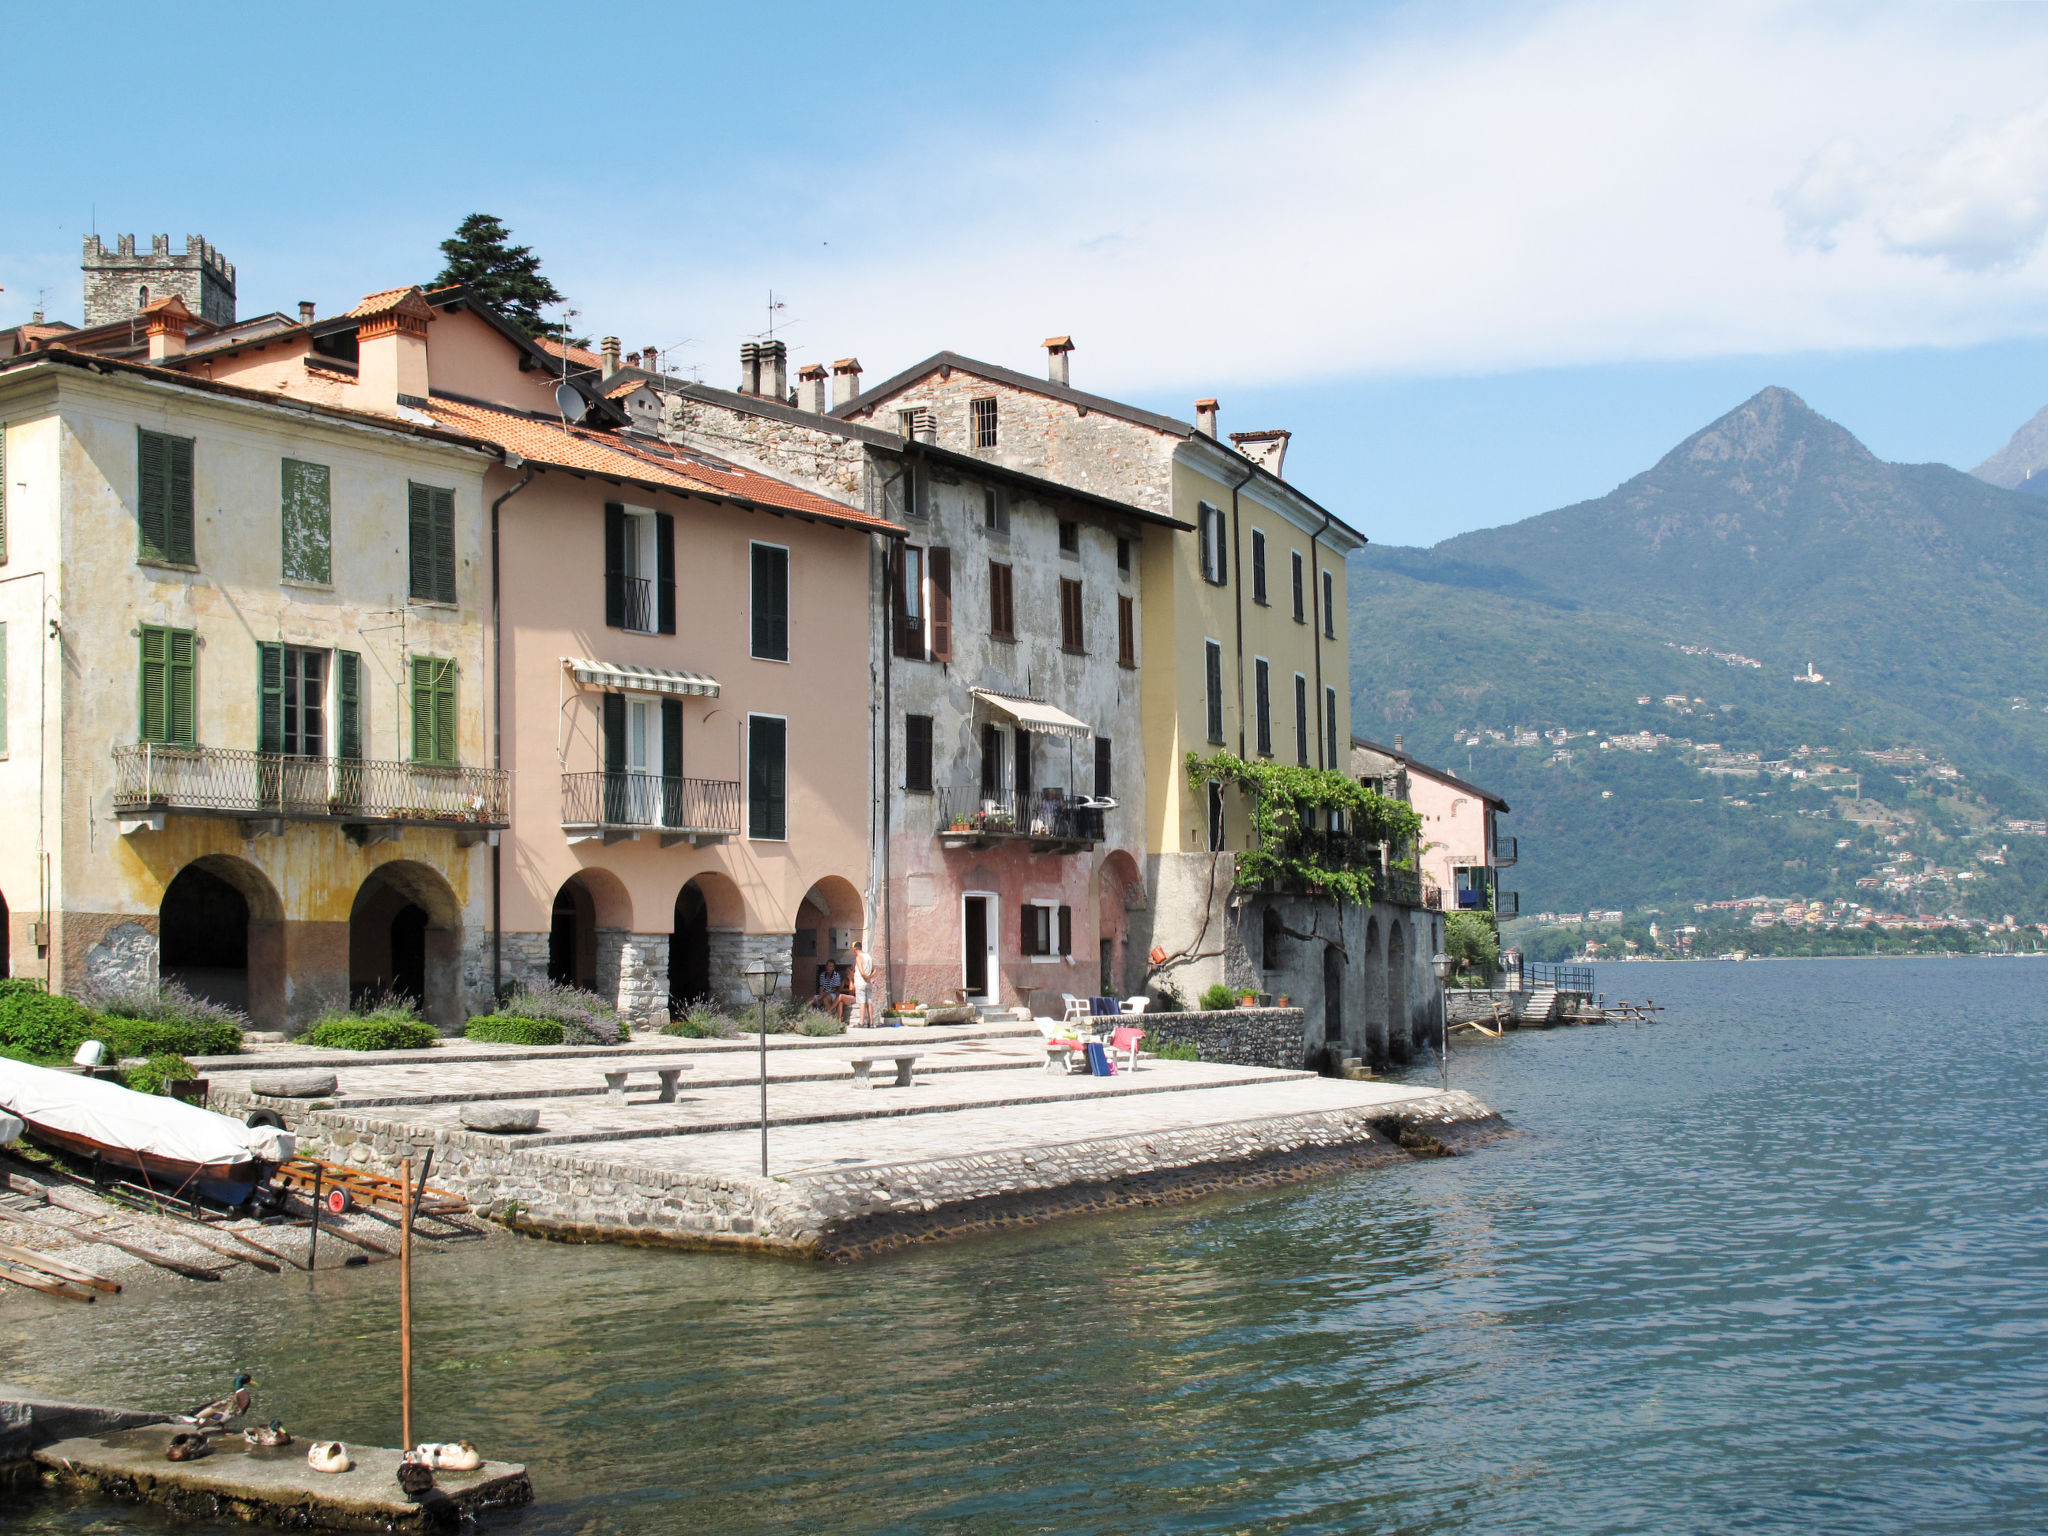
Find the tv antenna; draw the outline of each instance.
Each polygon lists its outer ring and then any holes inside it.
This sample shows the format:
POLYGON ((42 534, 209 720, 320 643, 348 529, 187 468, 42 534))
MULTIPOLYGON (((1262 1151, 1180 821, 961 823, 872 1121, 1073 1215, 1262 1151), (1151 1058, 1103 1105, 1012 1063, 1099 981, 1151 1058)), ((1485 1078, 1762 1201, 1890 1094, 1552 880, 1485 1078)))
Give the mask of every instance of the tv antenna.
POLYGON ((801 322, 797 320, 784 320, 779 317, 788 307, 784 300, 778 299, 771 288, 768 292, 766 307, 766 327, 764 331, 756 334, 758 339, 773 340, 778 327, 785 330, 801 322))

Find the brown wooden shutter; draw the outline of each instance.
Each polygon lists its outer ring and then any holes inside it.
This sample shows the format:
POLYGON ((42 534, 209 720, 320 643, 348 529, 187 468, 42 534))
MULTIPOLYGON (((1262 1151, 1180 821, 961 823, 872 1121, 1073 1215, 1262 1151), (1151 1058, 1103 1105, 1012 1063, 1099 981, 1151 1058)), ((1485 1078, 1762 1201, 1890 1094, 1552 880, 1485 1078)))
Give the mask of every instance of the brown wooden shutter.
POLYGON ((951 585, 949 548, 933 548, 928 552, 931 653, 933 659, 943 662, 951 660, 951 585))

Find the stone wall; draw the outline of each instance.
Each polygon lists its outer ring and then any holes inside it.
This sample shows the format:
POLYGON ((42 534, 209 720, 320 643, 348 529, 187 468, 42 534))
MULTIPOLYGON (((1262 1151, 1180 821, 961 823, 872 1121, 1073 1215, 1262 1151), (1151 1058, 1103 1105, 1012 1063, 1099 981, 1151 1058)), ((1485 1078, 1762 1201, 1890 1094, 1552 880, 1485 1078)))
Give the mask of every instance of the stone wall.
POLYGON ((1298 1006, 1171 1013, 1148 1013, 1141 1019, 1146 1031, 1146 1049, 1167 1042, 1196 1044, 1202 1061, 1296 1071, 1311 1065, 1304 1010, 1298 1006))
POLYGON ((140 287, 147 286, 151 303, 176 293, 192 314, 217 325, 231 325, 235 319, 236 271, 202 236, 188 235, 185 252, 172 254, 168 235, 152 236, 150 251, 137 251, 134 235, 118 236, 115 250, 108 251, 96 235, 86 235, 83 246, 84 325, 88 328, 129 319, 140 311, 140 287))
POLYGON ((624 935, 619 949, 617 990, 614 995, 618 1012, 629 1021, 641 1025, 666 1023, 668 1019, 669 956, 671 935, 664 933, 624 935))

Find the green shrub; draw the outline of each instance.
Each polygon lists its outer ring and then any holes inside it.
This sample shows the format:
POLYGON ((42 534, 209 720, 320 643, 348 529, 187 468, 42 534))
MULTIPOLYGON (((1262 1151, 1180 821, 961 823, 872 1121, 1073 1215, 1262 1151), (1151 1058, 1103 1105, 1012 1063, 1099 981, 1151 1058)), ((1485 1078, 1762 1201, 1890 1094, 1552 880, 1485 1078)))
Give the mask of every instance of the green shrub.
POLYGON ((1163 1041, 1156 1044, 1142 1042, 1142 1049, 1148 1054, 1158 1059, 1167 1060, 1196 1061, 1201 1060, 1198 1045, 1191 1041, 1163 1041))
POLYGON ((832 1015, 810 1009, 795 1024, 796 1033, 807 1036, 835 1036, 845 1033, 848 1027, 846 1022, 832 1015))
POLYGON ((179 1055, 166 1053, 152 1056, 140 1065, 126 1069, 122 1072, 122 1080, 127 1087, 136 1092, 155 1095, 167 1092, 167 1086, 171 1081, 191 1079, 199 1075, 191 1063, 179 1055))
POLYGON ((433 1028, 418 1020, 409 1005, 388 1001, 366 1014, 329 1013, 298 1037, 298 1043, 323 1048, 356 1051, 385 1051, 423 1049, 432 1045, 440 1038, 433 1028))
POLYGON ((518 983, 508 989, 500 1005, 500 1015, 547 1022, 560 1026, 560 1041, 569 1044, 617 1044, 623 1033, 622 1024, 611 1004, 592 992, 547 980, 518 983))
POLYGON ((111 1058, 151 1057, 161 1055, 233 1055, 240 1050, 242 1035, 238 1025, 222 1021, 169 1022, 116 1016, 103 1018, 88 1031, 89 1037, 106 1041, 111 1058))
POLYGON ((72 998, 50 995, 24 980, 0 980, 0 1045, 33 1058, 68 1058, 101 1021, 72 998))
POLYGON ((1186 1003, 1183 994, 1175 987, 1169 983, 1161 983, 1154 988, 1151 1013, 1176 1013, 1186 1011, 1186 1003))
POLYGON ((249 1019, 238 1011, 200 999, 174 981, 113 987, 88 984, 75 995, 83 1006, 102 1016, 108 1028, 92 1030, 91 1037, 105 1040, 114 1055, 124 1057, 174 1053, 202 1055, 235 1054, 240 1048, 249 1019))
POLYGON ((470 1040, 521 1045, 550 1045, 563 1043, 563 1026, 553 1022, 506 1014, 495 1014, 471 1018, 465 1027, 464 1034, 470 1040))
POLYGON ((1218 983, 1204 990, 1200 998, 1200 1008, 1205 1011, 1217 1011, 1235 1008, 1238 1004, 1240 994, 1228 985, 1218 983))

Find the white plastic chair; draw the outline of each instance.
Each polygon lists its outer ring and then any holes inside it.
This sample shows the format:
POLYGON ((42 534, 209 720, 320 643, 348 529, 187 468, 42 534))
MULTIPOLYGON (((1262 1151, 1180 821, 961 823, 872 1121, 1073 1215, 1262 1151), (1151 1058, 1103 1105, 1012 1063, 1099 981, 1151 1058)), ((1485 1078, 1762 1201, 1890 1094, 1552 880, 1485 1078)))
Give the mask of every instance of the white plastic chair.
POLYGON ((1146 1011, 1150 1000, 1149 996, 1136 996, 1126 998, 1122 1001, 1121 1008, 1124 1015, 1140 1015, 1146 1011))
POLYGON ((1089 999, 1071 994, 1061 993, 1064 1005, 1063 1022, 1085 1022, 1093 1017, 1091 1004, 1089 999))

